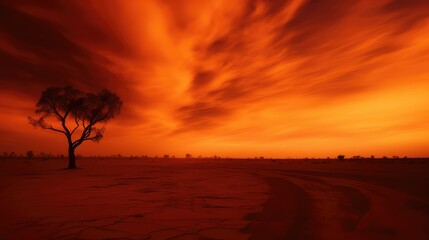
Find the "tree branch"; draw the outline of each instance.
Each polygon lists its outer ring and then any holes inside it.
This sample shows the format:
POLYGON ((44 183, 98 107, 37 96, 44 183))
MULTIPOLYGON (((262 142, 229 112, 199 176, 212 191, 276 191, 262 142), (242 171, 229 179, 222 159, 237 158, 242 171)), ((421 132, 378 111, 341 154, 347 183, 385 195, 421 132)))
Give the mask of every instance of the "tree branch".
POLYGON ((47 129, 58 132, 65 134, 67 136, 66 132, 52 127, 52 126, 48 127, 40 127, 43 129, 47 129))
POLYGON ((29 123, 35 127, 39 127, 43 129, 48 129, 53 131, 62 133, 66 135, 67 137, 67 133, 65 131, 52 127, 52 125, 47 123, 46 122, 44 118, 45 117, 38 118, 40 119, 35 119, 32 117, 28 117, 29 123))
POLYGON ((66 133, 66 136, 71 137, 71 133, 70 132, 66 126, 65 121, 65 119, 63 119, 62 122, 62 126, 66 133))
POLYGON ((54 112, 61 121, 62 121, 66 118, 64 117, 57 111, 56 107, 55 102, 52 102, 51 107, 54 112))
POLYGON ((86 138, 90 136, 92 128, 92 125, 88 125, 84 130, 82 133, 81 137, 72 143, 72 146, 75 148, 81 144, 85 139, 86 138))
POLYGON ((75 118, 76 127, 71 131, 70 135, 73 135, 74 133, 79 127, 80 126, 79 123, 77 116, 75 118))

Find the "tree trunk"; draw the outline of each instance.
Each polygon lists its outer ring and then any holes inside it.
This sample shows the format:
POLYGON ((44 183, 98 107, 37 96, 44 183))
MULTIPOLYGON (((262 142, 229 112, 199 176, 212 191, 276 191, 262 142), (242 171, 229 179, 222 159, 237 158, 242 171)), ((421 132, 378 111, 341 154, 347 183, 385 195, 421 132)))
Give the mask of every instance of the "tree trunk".
POLYGON ((75 155, 75 151, 74 153, 75 149, 73 147, 69 147, 69 152, 68 150, 69 158, 69 162, 68 169, 74 169, 76 168, 75 155))

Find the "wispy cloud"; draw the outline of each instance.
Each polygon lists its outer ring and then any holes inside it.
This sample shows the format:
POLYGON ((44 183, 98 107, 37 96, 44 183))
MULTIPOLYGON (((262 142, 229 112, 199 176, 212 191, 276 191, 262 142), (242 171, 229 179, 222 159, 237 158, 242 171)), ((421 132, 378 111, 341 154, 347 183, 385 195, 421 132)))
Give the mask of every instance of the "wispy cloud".
MULTIPOLYGON (((232 144, 257 136, 259 142, 271 143, 278 153, 285 145, 294 146, 290 139, 308 140, 312 143, 321 137, 340 142, 358 135, 361 142, 385 132, 392 132, 392 139, 418 130, 402 126, 422 126, 418 131, 429 132, 422 120, 428 117, 427 110, 428 97, 420 96, 422 87, 429 87, 427 67, 429 63, 429 35, 426 30, 429 26, 429 3, 423 0, 341 1, 336 0, 312 1, 299 0, 213 1, 73 1, 41 2, 20 0, 0 3, 0 92, 3 96, 18 95, 30 103, 48 86, 72 85, 91 91, 103 88, 113 89, 123 98, 125 109, 111 128, 114 136, 129 136, 132 151, 139 152, 143 145, 167 140, 152 151, 176 151, 182 147, 193 148, 187 137, 213 143, 206 139, 221 139, 232 144), (371 110, 381 103, 385 105, 378 110, 381 116, 391 116, 392 106, 403 106, 394 109, 401 119, 394 123, 389 123, 386 117, 365 116, 376 113, 371 110), (397 99, 389 94, 407 88, 405 95, 397 99), (360 119, 363 125, 357 127, 353 119, 360 119), (360 107, 358 116, 352 106, 360 107), (342 115, 355 117, 337 117, 340 110, 342 115), (404 100, 415 105, 403 104, 404 100)), ((31 107, 18 105, 22 112, 15 114, 25 116, 31 107)), ((11 103, 1 108, 17 108, 11 103)), ((199 147, 203 152, 211 147, 199 147)), ((404 145, 411 141, 404 138, 404 145)), ((389 143, 389 136, 383 135, 389 143)), ((413 142, 421 140, 416 136, 413 142)))

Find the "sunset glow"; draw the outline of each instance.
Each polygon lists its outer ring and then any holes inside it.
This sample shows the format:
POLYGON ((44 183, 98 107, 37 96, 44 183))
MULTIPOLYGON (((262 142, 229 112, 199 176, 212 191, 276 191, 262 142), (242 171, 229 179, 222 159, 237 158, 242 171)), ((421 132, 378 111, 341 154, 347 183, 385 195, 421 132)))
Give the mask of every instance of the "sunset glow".
POLYGON ((237 0, 231 1, 209 0, 205 1, 175 0, 113 1, 10 1, 0 5, 0 151, 23 153, 28 150, 61 154, 66 152, 66 142, 58 133, 33 129, 26 117, 33 114, 40 94, 46 87, 71 85, 86 91, 96 91, 106 88, 115 92, 122 98, 124 105, 120 115, 106 126, 105 138, 99 143, 87 143, 77 150, 78 154, 174 155, 182 157, 187 153, 197 156, 266 157, 335 157, 339 154, 370 156, 429 156, 429 0, 330 1, 237 0))

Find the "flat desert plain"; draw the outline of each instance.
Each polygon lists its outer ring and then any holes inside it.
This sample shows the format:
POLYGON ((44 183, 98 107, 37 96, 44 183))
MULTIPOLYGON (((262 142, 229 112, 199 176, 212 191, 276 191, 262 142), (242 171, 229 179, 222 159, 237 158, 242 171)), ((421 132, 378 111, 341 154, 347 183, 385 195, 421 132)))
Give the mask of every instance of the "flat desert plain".
POLYGON ((429 163, 426 159, 328 160, 179 159, 82 158, 77 161, 79 169, 66 171, 67 159, 0 159, 0 239, 232 239, 236 240, 243 239, 372 239, 376 240, 391 239, 429 239, 429 163))

